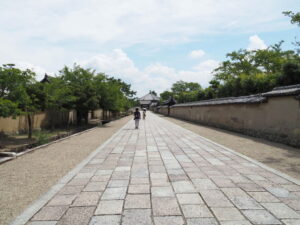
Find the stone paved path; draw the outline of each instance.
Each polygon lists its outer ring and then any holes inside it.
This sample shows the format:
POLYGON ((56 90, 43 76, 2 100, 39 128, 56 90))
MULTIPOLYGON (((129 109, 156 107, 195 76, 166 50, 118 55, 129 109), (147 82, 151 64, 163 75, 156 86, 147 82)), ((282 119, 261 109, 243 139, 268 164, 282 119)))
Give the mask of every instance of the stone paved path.
POLYGON ((192 225, 218 225, 281 224, 295 225, 300 223, 300 186, 298 181, 293 182, 238 155, 193 133, 148 112, 147 121, 141 121, 139 130, 133 129, 134 125, 132 120, 103 148, 53 197, 25 224, 34 225, 82 225, 86 224, 93 225, 179 225, 183 224, 192 225))

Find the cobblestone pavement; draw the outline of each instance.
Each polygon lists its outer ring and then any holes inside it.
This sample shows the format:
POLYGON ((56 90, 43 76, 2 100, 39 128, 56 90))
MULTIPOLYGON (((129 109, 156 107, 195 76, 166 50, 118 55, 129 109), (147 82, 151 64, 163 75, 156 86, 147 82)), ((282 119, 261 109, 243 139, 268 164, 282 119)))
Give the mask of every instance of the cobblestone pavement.
POLYGON ((149 112, 146 121, 141 121, 139 130, 134 129, 132 120, 112 139, 65 185, 38 211, 31 218, 26 224, 31 225, 115 225, 119 224, 126 225, 179 225, 183 224, 192 225, 218 225, 280 224, 295 225, 300 223, 300 186, 298 181, 291 182, 288 177, 283 177, 276 172, 269 170, 250 160, 205 139, 200 136, 178 126, 149 112))

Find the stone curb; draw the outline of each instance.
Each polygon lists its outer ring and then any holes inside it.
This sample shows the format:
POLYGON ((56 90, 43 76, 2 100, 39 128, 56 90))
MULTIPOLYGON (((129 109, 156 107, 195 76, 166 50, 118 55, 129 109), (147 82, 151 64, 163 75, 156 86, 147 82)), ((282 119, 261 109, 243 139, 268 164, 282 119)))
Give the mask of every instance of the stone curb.
MULTIPOLYGON (((63 186, 71 180, 89 161, 97 154, 113 139, 122 131, 124 130, 124 129, 130 121, 127 122, 127 123, 123 125, 120 129, 101 145, 87 157, 82 161, 73 169, 69 172, 62 178, 58 181, 58 183, 51 187, 49 191, 40 197, 28 207, 8 225, 25 225, 30 219, 36 213, 56 194, 61 190, 63 186)), ((91 128, 94 129, 96 128, 91 128)))

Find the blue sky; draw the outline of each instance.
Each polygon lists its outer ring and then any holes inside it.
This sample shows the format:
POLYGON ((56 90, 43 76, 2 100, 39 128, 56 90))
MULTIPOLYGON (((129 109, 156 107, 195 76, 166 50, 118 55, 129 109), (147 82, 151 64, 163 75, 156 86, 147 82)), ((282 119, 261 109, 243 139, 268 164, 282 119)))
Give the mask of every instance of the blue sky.
POLYGON ((282 15, 282 11, 290 10, 295 11, 300 11, 300 5, 299 0, 167 0, 56 0, 45 0, 41 1, 31 0, 0 0, 0 63, 16 63, 19 67, 33 69, 37 74, 39 80, 45 72, 53 75, 65 65, 71 66, 75 62, 85 67, 89 67, 112 76, 119 77, 130 83, 140 96, 146 93, 151 89, 161 92, 169 88, 175 82, 179 80, 199 82, 203 87, 207 86, 209 81, 212 77, 211 71, 219 65, 225 58, 226 53, 242 48, 247 49, 261 49, 284 40, 283 49, 294 49, 291 43, 300 32, 299 27, 290 24, 289 18, 282 15))

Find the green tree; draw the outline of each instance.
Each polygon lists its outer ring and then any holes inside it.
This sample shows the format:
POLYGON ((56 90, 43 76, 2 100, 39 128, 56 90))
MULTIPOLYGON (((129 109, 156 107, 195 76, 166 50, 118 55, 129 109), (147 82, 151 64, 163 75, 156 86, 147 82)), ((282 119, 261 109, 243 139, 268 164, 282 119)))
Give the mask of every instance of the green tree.
MULTIPOLYGON (((300 26, 300 12, 295 13, 291 11, 286 11, 282 13, 285 14, 283 15, 290 17, 291 19, 291 23, 293 24, 297 24, 295 25, 300 26)), ((297 41, 297 37, 295 37, 295 42, 293 43, 296 47, 297 45, 297 49, 296 49, 299 55, 300 53, 300 41, 297 41)))
MULTIPOLYGON (((55 113, 69 110, 73 108, 73 102, 77 101, 75 96, 74 96, 70 87, 61 77, 51 77, 49 82, 46 82, 42 84, 45 96, 45 109, 52 114, 56 114, 55 113)), ((55 118, 56 117, 52 116, 49 118, 53 119, 50 122, 52 131, 55 127, 55 118)))
POLYGON ((279 84, 281 85, 285 85, 300 84, 300 64, 294 63, 286 63, 283 67, 283 72, 281 76, 279 78, 279 84))
POLYGON ((125 111, 132 107, 136 104, 134 96, 136 92, 131 90, 131 85, 124 82, 122 80, 113 78, 106 75, 102 73, 98 73, 95 77, 94 80, 97 96, 99 103, 100 107, 104 110, 108 110, 116 112, 119 111, 125 111))
POLYGON ((161 102, 167 101, 169 98, 173 96, 173 92, 169 91, 165 91, 161 93, 160 94, 160 98, 161 102))
POLYGON ((74 64, 73 68, 69 68, 66 66, 60 71, 60 75, 62 79, 67 85, 70 91, 71 89, 72 95, 74 100, 73 100, 72 104, 77 113, 77 122, 80 126, 82 119, 84 119, 86 125, 88 122, 88 114, 90 110, 96 110, 99 106, 99 102, 96 93, 96 89, 93 80, 95 73, 96 72, 89 69, 84 69, 78 65, 74 64))
POLYGON ((217 82, 220 84, 216 85, 211 83, 210 89, 206 90, 214 97, 220 97, 237 96, 254 94, 268 91, 278 85, 286 83, 295 84, 296 80, 297 79, 291 78, 289 82, 283 82, 282 79, 289 79, 286 77, 290 75, 283 76, 285 64, 299 62, 299 56, 293 50, 282 50, 281 45, 282 47, 282 41, 277 44, 271 46, 266 49, 254 50, 256 51, 240 50, 227 54, 228 60, 224 61, 214 72, 214 77, 213 82, 217 82))
POLYGON ((28 138, 32 138, 32 115, 36 112, 42 109, 44 105, 43 100, 44 96, 40 86, 34 78, 36 74, 28 69, 23 71, 17 68, 15 68, 13 64, 7 64, 0 68, 0 116, 5 117, 13 116, 14 117, 21 114, 25 114, 27 118, 28 126, 28 138))
POLYGON ((294 24, 298 24, 296 25, 300 26, 300 12, 295 13, 291 11, 285 11, 282 13, 286 16, 290 17, 291 19, 291 23, 294 24))
POLYGON ((177 101, 179 103, 189 102, 198 100, 198 95, 200 91, 202 91, 200 84, 193 82, 189 82, 179 81, 175 83, 174 83, 171 88, 173 95, 173 96, 177 101))

